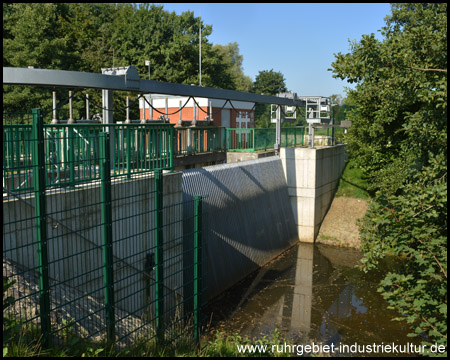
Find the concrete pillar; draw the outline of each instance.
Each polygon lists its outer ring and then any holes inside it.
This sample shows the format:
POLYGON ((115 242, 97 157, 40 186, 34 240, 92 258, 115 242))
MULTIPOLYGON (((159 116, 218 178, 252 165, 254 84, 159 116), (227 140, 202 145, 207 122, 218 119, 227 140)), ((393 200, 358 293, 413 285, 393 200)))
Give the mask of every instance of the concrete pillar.
POLYGON ((299 241, 313 243, 319 231, 323 219, 330 206, 345 164, 345 149, 343 144, 331 147, 315 148, 281 148, 280 155, 282 162, 284 174, 287 182, 289 196, 298 232, 299 241))

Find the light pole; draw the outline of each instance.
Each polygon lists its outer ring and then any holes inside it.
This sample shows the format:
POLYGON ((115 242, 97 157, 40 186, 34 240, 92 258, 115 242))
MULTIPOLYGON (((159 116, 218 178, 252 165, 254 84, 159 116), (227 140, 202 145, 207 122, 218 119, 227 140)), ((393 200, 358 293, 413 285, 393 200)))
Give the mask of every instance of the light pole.
POLYGON ((150 81, 150 60, 145 60, 145 65, 148 66, 149 79, 150 81))

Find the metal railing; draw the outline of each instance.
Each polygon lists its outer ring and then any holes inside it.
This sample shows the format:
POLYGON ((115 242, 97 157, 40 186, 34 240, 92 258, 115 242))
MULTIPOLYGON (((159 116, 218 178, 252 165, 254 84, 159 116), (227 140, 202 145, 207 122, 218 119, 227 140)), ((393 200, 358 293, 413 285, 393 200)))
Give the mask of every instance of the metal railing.
MULTIPOLYGON (((276 138, 276 129, 268 128, 236 129, 234 128, 227 128, 227 151, 249 151, 253 152, 258 151, 266 151, 274 149, 276 138)), ((305 127, 296 127, 294 128, 281 128, 281 146, 286 147, 305 146, 305 127)))
MULTIPOLYGON (((42 124, 35 130, 43 134, 45 163, 45 182, 47 187, 58 186, 72 186, 85 182, 99 179, 99 167, 98 158, 100 134, 106 133, 110 134, 111 152, 111 176, 116 177, 125 175, 129 178, 134 174, 157 170, 173 170, 174 142, 174 130, 173 125, 167 124, 42 124)), ((11 191, 32 189, 33 183, 33 175, 31 170, 32 148, 30 140, 32 136, 32 125, 11 125, 3 124, 3 186, 11 191)))
MULTIPOLYGON (((14 299, 14 304, 4 309, 4 336, 17 324, 41 334, 44 343, 69 344, 76 338, 104 341, 110 346, 124 347, 142 340, 161 344, 174 341, 181 337, 198 340, 201 324, 202 297, 206 283, 204 279, 206 262, 203 238, 204 228, 201 196, 182 202, 182 194, 163 193, 164 188, 162 170, 165 163, 159 160, 131 179, 113 177, 141 171, 141 167, 132 167, 117 174, 111 164, 119 158, 110 155, 113 150, 129 153, 128 164, 139 163, 139 157, 131 158, 141 148, 158 149, 163 157, 165 136, 170 140, 170 126, 154 132, 141 131, 139 126, 108 126, 109 132, 102 126, 44 126, 39 110, 33 110, 33 121, 31 132, 20 127, 6 132, 8 155, 4 157, 3 172, 10 174, 29 171, 32 175, 28 185, 11 189, 3 186, 3 274, 14 283, 3 295, 14 299), (57 184, 74 184, 83 181, 83 186, 53 186, 57 184), (110 136, 116 136, 116 146, 111 145, 110 136), (79 167, 96 169, 83 173, 79 167)), ((141 129, 155 129, 145 126, 141 129)))
MULTIPOLYGON (((43 132, 45 161, 45 182, 47 187, 64 186, 73 186, 85 182, 99 179, 99 166, 98 162, 99 140, 100 133, 110 133, 111 177, 125 176, 129 178, 133 175, 158 169, 169 170, 173 169, 174 156, 191 155, 221 151, 267 151, 273 149, 276 141, 275 129, 243 129, 216 127, 175 128, 170 124, 97 124, 77 123, 73 124, 44 124, 36 131, 43 132)), ((10 191, 29 190, 33 188, 33 176, 31 168, 32 150, 31 142, 32 124, 3 124, 3 186, 10 191)), ((281 147, 304 146, 308 144, 308 136, 304 127, 281 128, 281 147)), ((314 127, 314 145, 334 145, 343 135, 343 128, 314 127)))
POLYGON ((255 133, 254 129, 229 128, 226 128, 226 147, 227 151, 255 151, 255 133))
MULTIPOLYGON (((249 129, 231 128, 227 128, 226 143, 226 151, 248 151, 252 152, 259 151, 266 151, 273 150, 276 140, 276 128, 253 128, 249 129)), ((343 136, 343 128, 337 127, 331 127, 327 125, 314 127, 314 146, 328 146, 335 145, 337 141, 342 140, 343 136)), ((281 147, 290 147, 307 146, 309 135, 306 127, 295 127, 287 128, 281 128, 281 147)))
POLYGON ((225 128, 221 127, 191 127, 187 128, 175 128, 175 149, 174 151, 175 155, 190 155, 213 152, 220 151, 226 151, 225 144, 225 128))

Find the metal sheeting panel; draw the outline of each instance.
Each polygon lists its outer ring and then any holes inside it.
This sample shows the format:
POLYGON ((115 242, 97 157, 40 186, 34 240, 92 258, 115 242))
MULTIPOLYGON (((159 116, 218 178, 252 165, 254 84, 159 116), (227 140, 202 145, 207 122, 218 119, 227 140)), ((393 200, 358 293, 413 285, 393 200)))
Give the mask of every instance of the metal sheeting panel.
MULTIPOLYGON (((209 299, 219 294, 278 255, 298 240, 297 232, 281 161, 277 156, 254 160, 187 170, 183 171, 182 182, 184 200, 188 200, 197 195, 207 195, 204 200, 205 220, 205 241, 208 253, 208 264, 207 268, 208 278, 207 294, 209 299)), ((184 209, 186 215, 192 210, 184 209)), ((184 234, 191 233, 186 228, 184 234)))

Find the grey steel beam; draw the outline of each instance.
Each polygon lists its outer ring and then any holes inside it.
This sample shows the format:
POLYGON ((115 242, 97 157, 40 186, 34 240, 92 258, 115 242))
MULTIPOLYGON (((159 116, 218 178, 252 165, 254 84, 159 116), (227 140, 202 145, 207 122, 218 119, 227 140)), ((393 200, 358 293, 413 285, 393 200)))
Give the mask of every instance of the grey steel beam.
POLYGON ((20 85, 48 86, 59 87, 82 88, 110 89, 113 90, 125 90, 125 79, 121 76, 114 76, 91 73, 80 72, 60 70, 38 69, 19 68, 3 67, 3 84, 20 85))
POLYGON ((61 70, 37 69, 3 67, 3 84, 12 85, 26 85, 77 88, 90 88, 108 90, 116 90, 129 91, 143 93, 151 93, 212 98, 260 103, 285 105, 294 106, 305 106, 305 101, 266 95, 262 95, 250 93, 206 87, 185 85, 149 80, 139 79, 137 87, 137 81, 133 81, 133 86, 131 86, 129 81, 127 85, 126 76, 111 75, 61 70))

